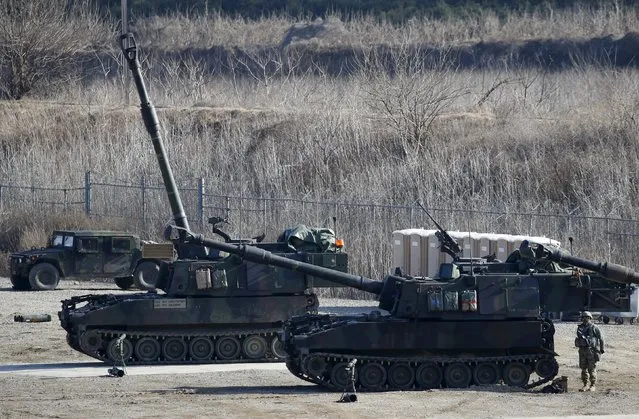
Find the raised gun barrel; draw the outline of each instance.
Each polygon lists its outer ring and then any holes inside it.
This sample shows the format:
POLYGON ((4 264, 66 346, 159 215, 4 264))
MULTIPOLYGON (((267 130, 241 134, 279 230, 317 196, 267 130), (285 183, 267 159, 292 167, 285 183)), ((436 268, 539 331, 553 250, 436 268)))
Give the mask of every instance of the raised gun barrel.
POLYGON ((166 153, 159 128, 159 121, 154 107, 149 98, 141 72, 136 43, 132 34, 128 33, 120 37, 121 48, 130 68, 140 100, 140 105, 142 117, 147 131, 151 137, 171 208, 176 225, 188 231, 189 226, 183 206, 166 153))
POLYGON ((276 255, 266 250, 249 245, 224 243, 208 239, 201 235, 197 235, 189 232, 182 232, 186 239, 187 243, 200 245, 232 254, 237 255, 243 259, 255 263, 279 267, 329 280, 339 284, 375 294, 380 295, 385 283, 361 276, 346 273, 276 255))
POLYGON ((589 270, 600 274, 607 279, 615 282, 627 284, 635 284, 639 283, 639 273, 627 267, 613 263, 593 261, 571 255, 561 250, 555 249, 557 250, 550 250, 547 257, 551 260, 558 262, 562 262, 573 266, 589 270))

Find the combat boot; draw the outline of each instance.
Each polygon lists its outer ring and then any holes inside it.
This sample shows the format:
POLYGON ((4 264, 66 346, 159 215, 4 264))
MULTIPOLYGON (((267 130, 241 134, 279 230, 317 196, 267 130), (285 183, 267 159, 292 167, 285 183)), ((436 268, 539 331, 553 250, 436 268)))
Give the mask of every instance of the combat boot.
POLYGON ((590 388, 586 382, 583 387, 580 389, 578 390, 581 392, 589 391, 590 388))
POLYGON ((588 391, 594 392, 596 391, 596 387, 595 384, 591 384, 591 385, 588 389, 588 391))

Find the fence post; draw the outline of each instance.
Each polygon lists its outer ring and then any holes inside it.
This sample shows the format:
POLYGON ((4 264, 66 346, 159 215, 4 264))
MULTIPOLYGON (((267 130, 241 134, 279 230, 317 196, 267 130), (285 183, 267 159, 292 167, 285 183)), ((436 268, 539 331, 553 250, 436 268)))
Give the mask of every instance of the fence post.
POLYGON ((201 230, 202 232, 204 229, 204 214, 203 216, 204 208, 204 192, 205 194, 204 185, 204 180, 201 176, 198 180, 197 193, 197 212, 201 230))
POLYGON ((230 214, 231 210, 230 205, 230 198, 228 195, 226 198, 226 219, 229 220, 230 220, 230 214))
POLYGON ((90 217, 91 215, 91 173, 92 172, 89 171, 85 172, 85 183, 84 187, 85 193, 85 214, 90 217))
POLYGON ((141 198, 142 204, 141 202, 142 208, 142 220, 143 230, 147 231, 146 230, 147 227, 146 224, 145 201, 145 177, 143 174, 141 177, 141 198))
POLYGON ((2 212, 3 208, 2 196, 3 194, 3 185, 0 184, 0 212, 2 212))

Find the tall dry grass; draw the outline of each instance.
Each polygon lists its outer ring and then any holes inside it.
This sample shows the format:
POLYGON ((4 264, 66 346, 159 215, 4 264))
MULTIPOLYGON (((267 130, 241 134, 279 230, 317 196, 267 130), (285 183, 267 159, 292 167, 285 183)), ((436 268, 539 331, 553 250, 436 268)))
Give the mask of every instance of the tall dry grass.
POLYGON ((290 31, 310 23, 316 23, 309 31, 293 31, 301 37, 296 41, 336 48, 378 45, 394 45, 401 41, 412 43, 424 43, 447 46, 492 41, 509 42, 536 39, 574 39, 613 36, 621 36, 631 31, 639 31, 639 22, 636 8, 620 6, 610 2, 603 2, 597 8, 578 5, 569 9, 555 9, 551 7, 533 12, 512 12, 504 16, 499 16, 493 11, 470 12, 466 15, 450 19, 413 18, 403 25, 396 25, 372 16, 358 16, 351 19, 337 13, 327 17, 324 21, 302 22, 283 16, 272 16, 253 21, 218 14, 159 16, 137 21, 133 27, 145 45, 168 50, 181 50, 217 46, 234 47, 275 46, 280 45, 290 31))
MULTIPOLYGON (((155 62, 145 56, 144 66, 151 97, 157 106, 173 170, 180 179, 207 178, 207 190, 221 194, 303 198, 329 202, 336 201, 410 204, 420 198, 431 207, 488 211, 554 213, 639 219, 636 179, 639 167, 637 71, 582 61, 562 71, 506 66, 481 69, 466 69, 417 67, 403 77, 392 77, 374 61, 347 75, 330 77, 317 62, 317 72, 285 72, 278 63, 266 65, 262 74, 247 75, 236 60, 237 71, 220 74, 209 71, 206 64, 184 55, 155 62), (416 119, 404 115, 431 115, 429 101, 408 86, 426 86, 448 95, 444 105, 436 109, 431 121, 422 127, 424 135, 408 135, 416 119), (384 107, 384 97, 399 99, 394 106, 384 107)), ((90 170, 99 178, 135 183, 143 176, 158 178, 157 163, 136 107, 137 96, 130 94, 132 106, 123 106, 122 79, 107 72, 83 85, 71 84, 38 100, 0 103, 0 183, 60 187, 82 184, 85 171, 90 170)), ((388 271, 390 230, 410 226, 374 214, 371 219, 351 219, 339 228, 348 237, 356 271, 372 275, 388 271)), ((203 41, 192 35, 193 42, 264 44, 264 40, 236 38, 232 29, 252 24, 214 16, 191 19, 204 35, 207 18, 227 25, 224 39, 203 41)), ((150 34, 157 23, 155 37, 147 37, 156 49, 165 35, 161 27, 186 25, 183 17, 160 24, 151 20, 137 25, 141 34, 150 34)), ((513 33, 528 25, 539 36, 570 16, 554 13, 547 16, 548 26, 527 24, 544 16, 522 16, 513 33)), ((540 229, 490 219, 486 214, 475 225, 490 225, 494 230, 524 228, 536 235, 540 229)), ((292 218, 275 215, 266 224, 271 234, 285 228, 292 218)), ((621 16, 606 14, 610 26, 620 31, 631 11, 624 10, 621 16)), ((452 23, 447 26, 457 41, 476 39, 452 23)), ((398 45, 412 45, 404 33, 383 31, 398 45)), ((597 241, 591 226, 583 225, 572 234, 597 241)), ((279 38, 277 19, 256 24, 270 26, 269 40, 279 38)), ((607 236, 601 240, 615 240, 618 247, 634 243, 634 237, 607 236)), ((465 219, 450 217, 447 228, 467 229, 465 219)), ((300 211, 298 222, 330 218, 300 211)), ((572 19, 580 23, 590 11, 577 9, 572 19)), ((574 36, 596 36, 603 25, 574 36)), ((390 29, 415 34, 412 21, 406 27, 390 29)), ((550 228, 540 234, 567 234, 550 228)), ((361 19, 360 26, 383 24, 361 19)), ((589 246, 601 255, 604 246, 589 246)), ((176 41, 170 48, 187 48, 176 41)))

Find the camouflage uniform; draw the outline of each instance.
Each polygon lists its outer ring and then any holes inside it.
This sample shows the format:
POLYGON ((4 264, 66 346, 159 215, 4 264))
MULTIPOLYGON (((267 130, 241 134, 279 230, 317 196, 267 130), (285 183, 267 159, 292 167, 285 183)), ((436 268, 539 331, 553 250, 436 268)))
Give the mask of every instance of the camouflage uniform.
POLYGON ((590 381, 590 390, 594 390, 597 378, 596 363, 599 359, 599 354, 604 352, 604 341, 598 328, 590 320, 579 325, 577 329, 577 337, 575 340, 575 346, 577 346, 579 351, 579 366, 581 369, 581 377, 584 387, 582 390, 588 390, 588 381, 590 381))

